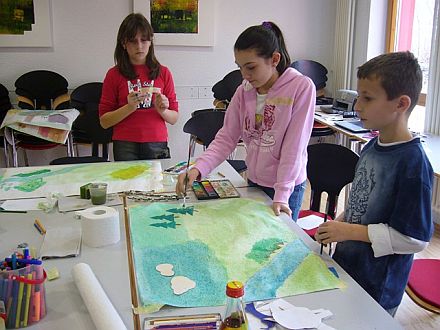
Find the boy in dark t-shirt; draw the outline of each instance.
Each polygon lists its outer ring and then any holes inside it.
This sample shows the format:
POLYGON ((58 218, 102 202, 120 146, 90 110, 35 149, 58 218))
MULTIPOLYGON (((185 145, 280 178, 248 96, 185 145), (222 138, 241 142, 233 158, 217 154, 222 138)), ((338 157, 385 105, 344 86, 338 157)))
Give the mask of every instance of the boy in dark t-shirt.
POLYGON ((427 246, 433 232, 433 225, 431 217, 431 202, 433 171, 418 137, 413 137, 407 126, 409 116, 416 104, 422 87, 422 73, 417 60, 411 52, 396 52, 378 56, 370 60, 358 68, 358 98, 355 109, 363 123, 364 127, 378 130, 380 134, 368 143, 361 152, 350 194, 348 208, 336 220, 321 224, 315 236, 316 240, 320 243, 338 242, 333 258, 385 309, 394 316, 402 298, 413 261, 413 254, 422 250, 427 246))

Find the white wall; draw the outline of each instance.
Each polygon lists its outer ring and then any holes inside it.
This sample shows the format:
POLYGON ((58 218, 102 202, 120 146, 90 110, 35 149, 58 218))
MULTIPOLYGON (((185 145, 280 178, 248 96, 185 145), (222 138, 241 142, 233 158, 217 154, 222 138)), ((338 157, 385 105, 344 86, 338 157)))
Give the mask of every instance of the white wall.
MULTIPOLYGON (((325 65, 330 71, 329 80, 332 72, 334 30, 336 11, 336 0, 277 0, 273 1, 253 0, 215 0, 215 11, 212 16, 215 39, 214 47, 155 46, 156 54, 161 63, 169 67, 173 73, 180 104, 181 117, 178 124, 169 127, 169 139, 173 157, 185 159, 188 137, 182 131, 183 125, 193 110, 212 106, 212 99, 189 99, 184 97, 185 86, 211 86, 230 71, 236 69, 233 56, 233 44, 240 33, 248 26, 258 24, 265 20, 271 20, 277 23, 283 31, 292 60, 301 59, 313 59, 325 65)), ((118 27, 125 16, 133 10, 132 1, 84 0, 51 0, 53 33, 53 48, 0 48, 0 80, 10 91, 14 91, 14 81, 25 72, 38 69, 48 69, 58 72, 67 78, 70 90, 89 81, 101 81, 109 67, 113 66, 113 54, 118 27)), ((46 159, 39 161, 37 156, 31 155, 31 165, 45 163, 46 159)))

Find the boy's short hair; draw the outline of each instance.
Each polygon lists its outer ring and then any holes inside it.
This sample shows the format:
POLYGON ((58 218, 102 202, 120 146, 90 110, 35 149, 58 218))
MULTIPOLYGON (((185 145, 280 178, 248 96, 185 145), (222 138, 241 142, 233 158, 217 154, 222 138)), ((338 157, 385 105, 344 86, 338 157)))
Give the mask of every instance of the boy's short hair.
POLYGON ((417 60, 411 52, 407 51, 405 52, 398 52, 383 54, 369 60, 358 68, 357 79, 378 78, 381 82, 381 84, 387 94, 389 101, 403 95, 410 96, 411 104, 407 112, 410 113, 417 103, 421 91, 423 78, 421 69, 417 60))

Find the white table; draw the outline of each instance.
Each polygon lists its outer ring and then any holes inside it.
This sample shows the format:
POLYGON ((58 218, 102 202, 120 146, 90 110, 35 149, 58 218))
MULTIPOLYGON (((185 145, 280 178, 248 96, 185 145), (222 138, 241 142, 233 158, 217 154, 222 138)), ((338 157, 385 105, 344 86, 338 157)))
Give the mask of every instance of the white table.
MULTIPOLYGON (((130 330, 134 328, 133 320, 131 312, 131 302, 124 223, 121 212, 121 241, 114 245, 103 248, 90 248, 83 244, 80 256, 73 258, 43 261, 46 269, 56 266, 60 272, 60 278, 46 283, 47 316, 35 325, 28 327, 30 329, 95 329, 93 322, 72 279, 71 269, 76 263, 83 262, 89 264, 123 321, 130 330)), ((298 306, 303 306, 314 309, 319 308, 328 308, 334 313, 334 319, 325 322, 336 329, 401 329, 400 325, 392 318, 350 277, 327 256, 325 261, 336 268, 341 278, 347 285, 347 289, 339 290, 331 290, 289 297, 287 300, 298 306)), ((14 214, 0 213, 0 253, 2 257, 10 254, 19 243, 26 242, 35 247, 39 248, 43 237, 34 229, 33 224, 35 218, 39 218, 46 227, 65 226, 77 221, 71 213, 63 214, 55 213, 47 214, 37 211, 32 211, 25 214, 14 214)), ((167 307, 153 315, 178 315, 214 311, 222 311, 222 307, 210 308, 192 308, 182 309, 167 307)), ((284 219, 312 250, 319 253, 319 245, 308 237, 301 229, 285 215, 284 219)), ((256 188, 237 188, 242 196, 250 198, 260 198, 266 195, 256 188)), ((271 204, 270 200, 266 198, 267 204, 271 204)), ((191 203, 196 200, 192 196, 191 203)), ((226 172, 226 167, 221 170, 226 172)))

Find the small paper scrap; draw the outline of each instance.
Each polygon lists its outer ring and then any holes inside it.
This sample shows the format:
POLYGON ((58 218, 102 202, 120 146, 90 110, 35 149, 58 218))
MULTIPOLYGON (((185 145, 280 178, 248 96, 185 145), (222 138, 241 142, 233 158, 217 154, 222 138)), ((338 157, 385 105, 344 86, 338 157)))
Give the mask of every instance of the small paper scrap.
POLYGON ((190 279, 184 276, 176 276, 172 278, 171 282, 171 286, 175 295, 180 295, 196 287, 196 283, 190 279))
POLYGON ((169 277, 174 275, 173 266, 172 264, 160 264, 156 266, 156 269, 161 275, 169 277))
POLYGON ((324 222, 324 219, 321 217, 314 215, 310 215, 305 217, 297 219, 297 224, 302 228, 306 230, 309 230, 317 227, 324 222))
POLYGON ((50 281, 56 279, 60 277, 58 269, 55 267, 52 268, 48 270, 47 269, 46 275, 47 273, 47 279, 50 281))

